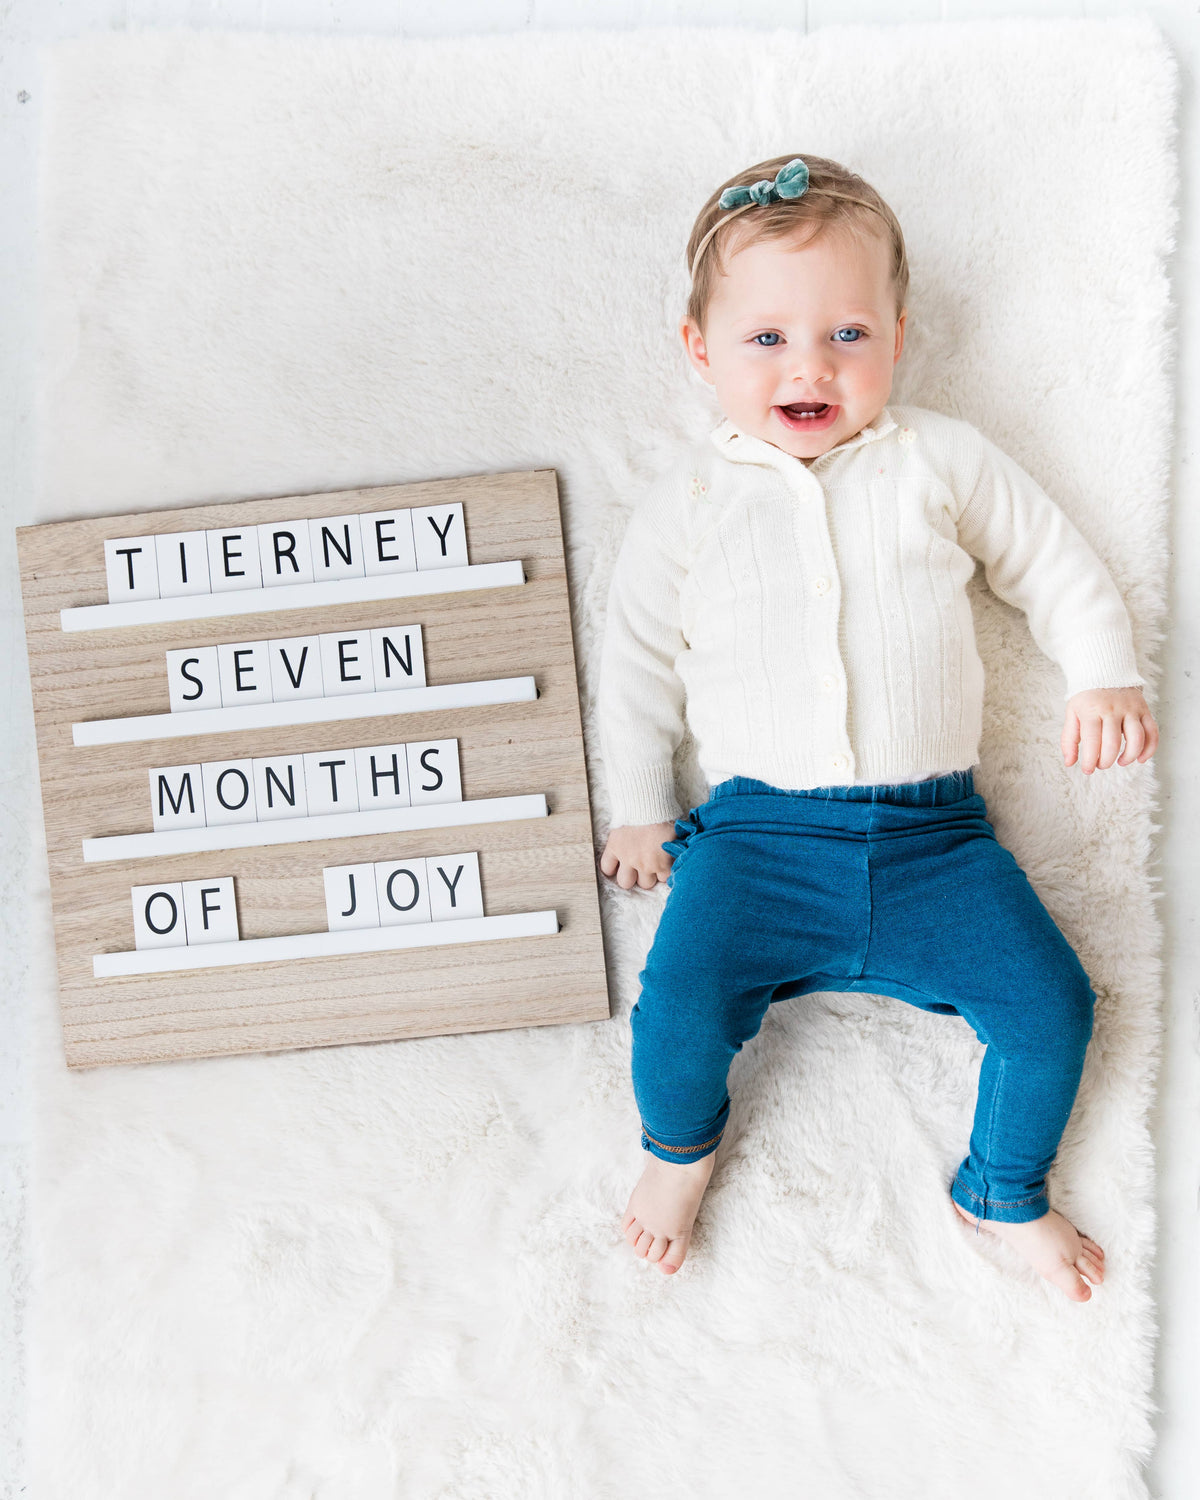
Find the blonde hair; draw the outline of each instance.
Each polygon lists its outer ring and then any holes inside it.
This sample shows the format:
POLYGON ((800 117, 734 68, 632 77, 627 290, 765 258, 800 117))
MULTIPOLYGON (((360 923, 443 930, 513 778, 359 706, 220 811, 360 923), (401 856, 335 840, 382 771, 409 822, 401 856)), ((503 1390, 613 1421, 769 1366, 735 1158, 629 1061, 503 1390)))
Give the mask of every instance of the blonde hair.
POLYGON ((809 173, 807 189, 800 197, 730 209, 720 209, 718 200, 730 186, 751 186, 765 177, 772 178, 795 157, 793 153, 757 163, 742 170, 715 189, 698 214, 688 240, 686 255, 693 282, 685 311, 703 331, 704 317, 720 277, 726 272, 722 255, 731 238, 725 224, 740 221, 738 249, 754 243, 794 236, 802 226, 812 227, 807 239, 813 239, 829 228, 845 227, 860 234, 879 233, 882 228, 890 239, 892 280, 898 317, 908 294, 909 274, 904 237, 896 216, 877 191, 861 177, 835 161, 813 156, 802 157, 809 173))

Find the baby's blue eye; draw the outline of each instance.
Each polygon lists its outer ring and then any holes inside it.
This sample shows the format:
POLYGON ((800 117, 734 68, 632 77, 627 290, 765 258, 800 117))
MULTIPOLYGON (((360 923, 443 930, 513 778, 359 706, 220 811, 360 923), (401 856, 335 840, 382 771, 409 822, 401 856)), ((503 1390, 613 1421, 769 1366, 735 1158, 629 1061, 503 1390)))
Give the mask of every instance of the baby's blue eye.
MULTIPOLYGON (((834 336, 837 341, 847 345, 859 342, 864 335, 862 330, 850 327, 837 330, 834 336), (843 333, 852 337, 842 338, 843 333)), ((781 336, 777 332, 769 331, 753 336, 752 341, 760 347, 769 348, 776 347, 781 340, 781 336), (762 342, 764 339, 771 342, 762 342)))

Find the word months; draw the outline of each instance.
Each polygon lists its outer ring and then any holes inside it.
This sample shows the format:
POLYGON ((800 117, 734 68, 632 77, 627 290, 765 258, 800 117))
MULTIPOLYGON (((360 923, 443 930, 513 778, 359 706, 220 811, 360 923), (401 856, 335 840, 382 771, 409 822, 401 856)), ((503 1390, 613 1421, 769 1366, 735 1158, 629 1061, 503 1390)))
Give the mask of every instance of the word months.
POLYGON ((149 773, 154 831, 218 826, 462 801, 458 739, 446 739, 252 758, 151 769, 149 773))

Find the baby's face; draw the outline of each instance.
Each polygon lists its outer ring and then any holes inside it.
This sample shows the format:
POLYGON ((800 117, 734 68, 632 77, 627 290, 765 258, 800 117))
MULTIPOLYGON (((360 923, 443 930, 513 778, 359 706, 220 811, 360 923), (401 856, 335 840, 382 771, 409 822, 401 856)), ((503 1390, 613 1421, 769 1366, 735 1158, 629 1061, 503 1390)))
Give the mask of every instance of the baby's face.
POLYGON ((733 252, 708 308, 705 334, 686 316, 679 327, 693 367, 713 386, 722 410, 741 432, 760 437, 801 460, 813 459, 853 436, 877 417, 890 396, 894 366, 901 353, 906 310, 896 317, 888 243, 882 235, 859 236, 843 230, 826 231, 806 245, 789 240, 758 242, 733 252), (804 405, 820 404, 817 417, 800 416, 804 405))

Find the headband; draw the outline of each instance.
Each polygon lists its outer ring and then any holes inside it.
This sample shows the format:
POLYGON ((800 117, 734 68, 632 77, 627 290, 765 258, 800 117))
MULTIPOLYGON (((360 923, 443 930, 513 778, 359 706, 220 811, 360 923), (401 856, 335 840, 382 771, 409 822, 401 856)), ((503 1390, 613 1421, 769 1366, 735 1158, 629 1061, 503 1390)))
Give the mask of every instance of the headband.
MULTIPOLYGON (((773 202, 797 199, 809 191, 809 170, 802 158, 796 157, 780 169, 774 180, 764 179, 747 186, 737 185, 725 188, 718 201, 718 208, 730 211, 713 224, 702 238, 692 262, 690 274, 693 279, 702 254, 710 238, 734 217, 750 208, 767 205, 773 202)), ((830 189, 818 187, 812 190, 821 196, 841 199, 867 207, 878 213, 878 206, 864 199, 830 189)))

